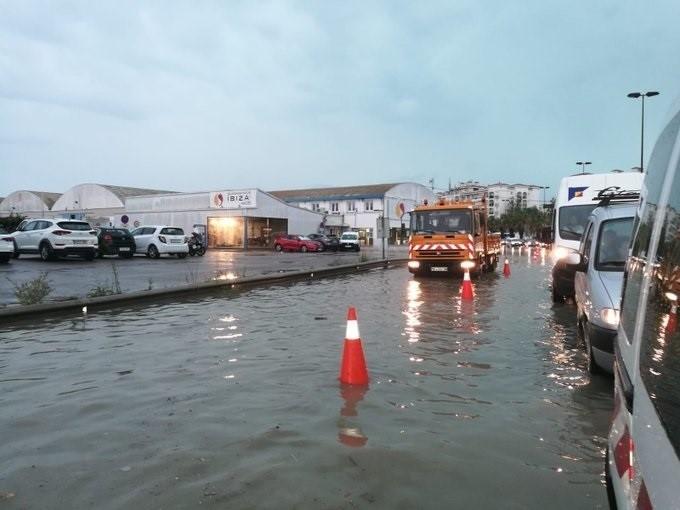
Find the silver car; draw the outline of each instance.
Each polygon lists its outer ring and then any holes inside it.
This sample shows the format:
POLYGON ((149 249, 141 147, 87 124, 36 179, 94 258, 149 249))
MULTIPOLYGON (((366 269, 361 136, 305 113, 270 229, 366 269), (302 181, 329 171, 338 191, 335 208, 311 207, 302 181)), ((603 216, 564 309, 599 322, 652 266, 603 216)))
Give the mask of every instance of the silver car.
POLYGON ((621 294, 624 267, 626 262, 637 202, 607 204, 596 207, 590 215, 580 245, 579 252, 568 256, 567 263, 576 269, 574 285, 577 314, 577 330, 583 341, 587 355, 589 371, 594 373, 600 371, 613 373, 614 346, 619 320, 621 294))

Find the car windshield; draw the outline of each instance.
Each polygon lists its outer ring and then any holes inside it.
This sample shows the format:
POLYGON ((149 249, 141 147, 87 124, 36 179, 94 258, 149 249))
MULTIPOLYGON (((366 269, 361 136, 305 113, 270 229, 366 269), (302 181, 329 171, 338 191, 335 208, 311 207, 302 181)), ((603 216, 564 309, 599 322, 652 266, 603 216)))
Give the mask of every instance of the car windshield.
POLYGON ((345 233, 347 234, 342 234, 341 238, 344 239, 353 240, 358 238, 358 234, 350 233, 345 233))
POLYGON ((630 238, 632 233, 633 223, 633 217, 604 221, 601 226, 598 240, 597 253, 595 265, 596 269, 607 271, 623 271, 627 257, 630 238))
POLYGON ((87 231, 92 229, 88 222, 80 222, 71 221, 67 222, 58 222, 57 225, 61 228, 65 230, 78 231, 87 231))
POLYGON ((472 216, 470 210, 444 210, 440 211, 428 211, 416 212, 412 215, 411 222, 411 228, 414 233, 436 233, 440 232, 455 233, 466 233, 471 232, 472 216))
POLYGON ((184 233, 183 229, 174 227, 168 227, 161 229, 160 234, 167 235, 184 235, 184 233))
POLYGON ((308 240, 306 241, 312 240, 309 237, 305 236, 299 236, 299 239, 302 240, 308 240))
POLYGON ((103 233, 112 233, 120 235, 127 235, 130 233, 125 229, 101 229, 102 234, 103 233))
POLYGON ((572 240, 579 241, 584 231, 590 214, 596 206, 596 204, 588 204, 586 205, 566 206, 559 208, 559 231, 560 237, 566 240, 572 240))

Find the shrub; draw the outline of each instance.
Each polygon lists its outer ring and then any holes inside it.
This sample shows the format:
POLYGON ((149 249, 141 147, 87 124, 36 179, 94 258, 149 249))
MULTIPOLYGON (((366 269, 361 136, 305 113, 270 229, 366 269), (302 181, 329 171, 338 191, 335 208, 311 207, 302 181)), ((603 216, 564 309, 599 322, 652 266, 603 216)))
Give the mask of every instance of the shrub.
POLYGON ((109 285, 103 284, 99 284, 93 288, 87 293, 87 297, 90 298, 100 297, 104 296, 113 295, 117 293, 113 287, 109 285))
POLYGON ((15 290, 15 296, 20 304, 25 305, 29 305, 41 303, 53 290, 47 279, 47 273, 42 272, 38 278, 36 278, 20 284, 13 283, 15 290))

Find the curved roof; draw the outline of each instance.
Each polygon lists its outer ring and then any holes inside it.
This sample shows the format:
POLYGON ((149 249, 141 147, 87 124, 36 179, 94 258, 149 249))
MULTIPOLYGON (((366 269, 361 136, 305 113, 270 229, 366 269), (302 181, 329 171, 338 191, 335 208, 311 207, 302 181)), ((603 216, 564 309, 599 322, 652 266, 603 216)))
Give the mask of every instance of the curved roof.
POLYGON ((113 193, 117 196, 122 199, 134 196, 154 195, 165 194, 172 194, 178 192, 172 191, 151 189, 130 187, 110 185, 99 184, 97 185, 107 189, 113 193))
POLYGON ((18 190, 11 193, 0 202, 0 211, 21 213, 22 212, 34 212, 46 210, 50 210, 51 208, 61 195, 60 193, 40 191, 24 190, 18 190))
POLYGON ((170 194, 175 192, 150 189, 98 184, 94 183, 82 183, 74 186, 65 191, 53 205, 52 210, 59 211, 71 210, 112 209, 118 209, 124 207, 126 199, 130 197, 137 196, 165 194, 170 194))
POLYGON ((325 188, 317 188, 294 190, 271 191, 267 193, 287 202, 302 202, 314 200, 340 200, 349 199, 376 198, 381 197, 389 190, 400 183, 389 183, 385 184, 378 184, 358 186, 333 187, 325 188))

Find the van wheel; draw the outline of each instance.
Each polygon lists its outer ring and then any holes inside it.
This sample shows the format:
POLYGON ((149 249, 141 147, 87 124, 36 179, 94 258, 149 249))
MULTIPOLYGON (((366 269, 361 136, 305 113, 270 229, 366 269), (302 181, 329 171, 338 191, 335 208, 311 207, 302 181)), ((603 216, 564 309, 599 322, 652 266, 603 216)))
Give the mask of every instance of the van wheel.
POLYGON ((150 245, 148 248, 147 253, 149 257, 153 259, 157 259, 160 258, 160 254, 158 250, 155 246, 156 245, 150 245))
POLYGON ((586 353, 587 361, 587 369, 590 374, 599 374, 603 373, 602 369, 598 366, 594 359, 590 340, 588 330, 588 323, 584 320, 581 327, 581 332, 583 339, 586 353))

